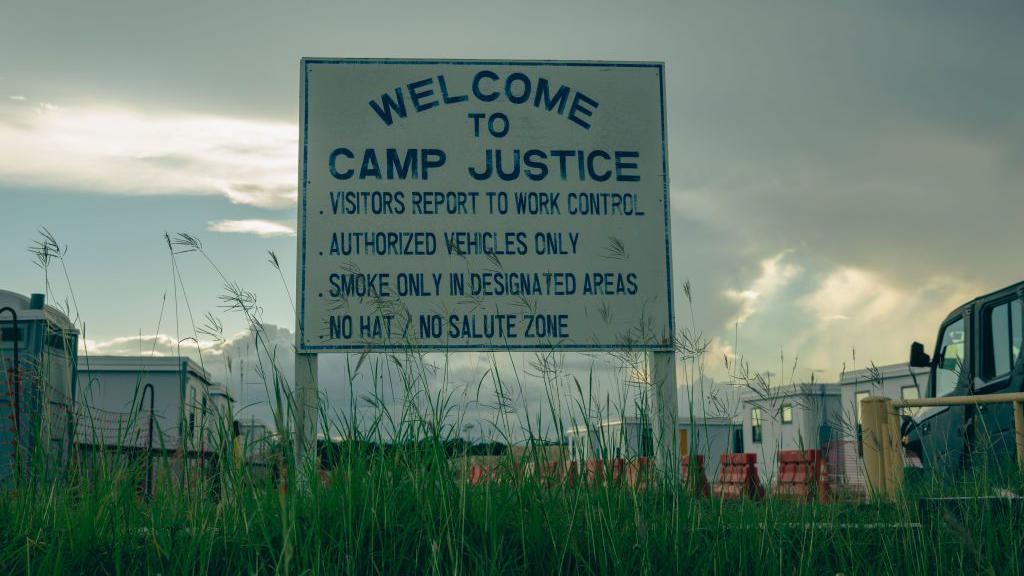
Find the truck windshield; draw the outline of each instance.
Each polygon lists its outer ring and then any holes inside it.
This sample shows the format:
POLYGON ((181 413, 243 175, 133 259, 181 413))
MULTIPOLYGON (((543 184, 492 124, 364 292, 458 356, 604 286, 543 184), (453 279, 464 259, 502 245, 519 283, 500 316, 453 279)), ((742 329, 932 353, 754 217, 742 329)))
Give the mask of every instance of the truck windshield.
POLYGON ((934 396, 939 397, 947 395, 953 392, 959 379, 964 359, 965 343, 964 320, 960 318, 945 327, 940 341, 935 364, 935 385, 934 396))

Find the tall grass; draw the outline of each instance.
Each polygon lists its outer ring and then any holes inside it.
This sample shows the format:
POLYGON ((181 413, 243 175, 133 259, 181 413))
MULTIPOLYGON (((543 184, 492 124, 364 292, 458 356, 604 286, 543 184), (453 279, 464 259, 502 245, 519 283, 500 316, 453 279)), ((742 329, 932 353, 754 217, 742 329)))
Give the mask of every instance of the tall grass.
MULTIPOLYGON (((680 484, 557 482, 536 473, 550 456, 545 447, 562 441, 558 431, 629 413, 644 416, 646 404, 643 357, 628 353, 617 359, 623 384, 617 397, 595 395, 593 368, 582 381, 558 352, 538 355, 524 368, 491 353, 483 377, 467 386, 451 377, 452 357, 412 354, 363 355, 350 360, 345 375, 352 403, 344 410, 321 403, 317 425, 322 436, 343 438, 319 455, 329 465, 322 476, 293 459, 290 440, 295 418, 289 376, 280 369, 281 354, 267 338, 255 295, 226 278, 192 236, 167 237, 172 259, 195 251, 224 278, 223 309, 244 316, 257 348, 258 371, 271 400, 278 436, 264 448, 263 468, 238 461, 230 428, 222 424, 210 427, 217 464, 215 471, 168 461, 160 467, 153 498, 139 494, 139 475, 144 464, 136 455, 113 451, 89 460, 74 456, 61 477, 26 474, 0 493, 0 564, 12 573, 415 574, 652 574, 656 573, 905 574, 1024 573, 1024 517, 978 498, 961 508, 919 509, 920 497, 990 495, 995 487, 1020 486, 1019 476, 998 476, 983 470, 954 482, 931 475, 912 481, 894 504, 797 504, 782 500, 728 502, 695 498, 680 484), (486 437, 525 448, 496 458, 498 479, 472 486, 465 477, 469 455, 460 439, 470 421, 467 405, 484 406, 486 437), (545 405, 532 412, 525 389, 540 383, 545 405)), ((689 391, 702 382, 707 342, 691 325, 680 336, 679 353, 689 391)), ((698 392, 685 399, 688 411, 713 402, 698 392)), ((179 268, 173 263, 176 293, 185 290, 179 268)))

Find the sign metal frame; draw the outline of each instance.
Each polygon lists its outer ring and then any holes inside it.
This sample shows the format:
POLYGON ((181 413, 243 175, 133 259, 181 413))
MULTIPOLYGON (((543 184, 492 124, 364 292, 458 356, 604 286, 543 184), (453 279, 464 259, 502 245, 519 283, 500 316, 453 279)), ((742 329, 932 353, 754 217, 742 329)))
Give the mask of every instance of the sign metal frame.
POLYGON ((299 160, 297 270, 298 298, 296 314, 296 349, 302 353, 323 353, 375 351, 419 351, 428 352, 461 351, 547 351, 554 349, 583 352, 612 350, 659 351, 671 350, 675 331, 672 264, 670 190, 669 186, 664 62, 620 61, 453 59, 390 59, 305 57, 301 59, 299 160), (489 345, 474 343, 399 343, 391 341, 369 345, 361 341, 340 344, 306 345, 305 307, 307 295, 306 277, 307 261, 307 228, 309 139, 309 67, 319 65, 339 66, 392 65, 514 66, 518 67, 547 66, 606 68, 642 68, 657 69, 659 86, 662 193, 665 242, 666 310, 655 310, 653 314, 667 314, 668 341, 653 339, 646 341, 601 344, 584 342, 541 344, 496 343, 489 345))

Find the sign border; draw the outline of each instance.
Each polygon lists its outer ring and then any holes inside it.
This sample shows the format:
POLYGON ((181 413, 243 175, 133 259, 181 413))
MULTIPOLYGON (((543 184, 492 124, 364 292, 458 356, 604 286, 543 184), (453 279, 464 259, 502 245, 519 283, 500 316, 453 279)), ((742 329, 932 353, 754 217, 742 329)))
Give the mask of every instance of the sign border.
POLYGON ((647 61, 528 60, 462 59, 329 58, 321 57, 303 57, 300 61, 300 132, 298 206, 297 224, 301 227, 301 237, 297 243, 297 279, 299 286, 296 316, 296 351, 300 353, 323 353, 364 351, 383 352, 406 351, 440 352, 447 351, 549 351, 555 349, 580 352, 629 349, 641 351, 665 351, 674 349, 675 328, 671 238, 671 218, 667 147, 665 95, 665 62, 647 61), (603 67, 624 68, 657 68, 659 81, 665 235, 669 342, 661 342, 599 345, 585 343, 541 345, 494 345, 460 344, 432 345, 383 343, 379 344, 358 343, 338 345, 304 345, 306 247, 308 124, 308 78, 311 65, 372 65, 377 64, 414 65, 456 65, 603 67))

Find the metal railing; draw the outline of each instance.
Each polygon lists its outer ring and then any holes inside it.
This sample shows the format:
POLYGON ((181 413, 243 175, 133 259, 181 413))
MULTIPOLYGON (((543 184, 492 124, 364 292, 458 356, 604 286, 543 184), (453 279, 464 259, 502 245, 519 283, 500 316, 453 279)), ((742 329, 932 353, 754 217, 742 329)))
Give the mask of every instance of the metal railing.
POLYGON ((876 495, 891 501, 902 488, 903 476, 903 446, 900 433, 899 408, 998 404, 1013 403, 1017 467, 1024 473, 1024 392, 967 396, 953 396, 904 400, 894 400, 883 397, 869 397, 862 400, 863 459, 869 490, 876 495))

